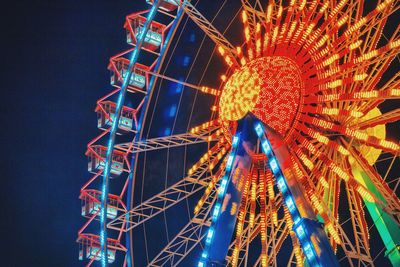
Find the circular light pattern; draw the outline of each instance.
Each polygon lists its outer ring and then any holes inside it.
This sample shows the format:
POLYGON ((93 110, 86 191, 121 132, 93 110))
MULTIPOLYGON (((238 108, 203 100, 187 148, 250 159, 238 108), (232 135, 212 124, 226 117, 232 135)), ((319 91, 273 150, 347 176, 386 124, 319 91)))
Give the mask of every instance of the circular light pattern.
POLYGON ((251 62, 237 71, 229 78, 229 79, 225 85, 219 103, 221 120, 236 121, 242 118, 250 111, 252 111, 256 104, 260 89, 260 81, 255 66, 257 66, 256 62, 251 62))
POLYGON ((252 61, 247 64, 233 74, 226 83, 222 93, 219 105, 220 109, 220 118, 223 120, 236 121, 242 118, 249 112, 253 113, 260 120, 284 136, 288 133, 296 116, 299 106, 303 84, 299 68, 295 62, 286 57, 278 56, 272 57, 262 57, 252 61))

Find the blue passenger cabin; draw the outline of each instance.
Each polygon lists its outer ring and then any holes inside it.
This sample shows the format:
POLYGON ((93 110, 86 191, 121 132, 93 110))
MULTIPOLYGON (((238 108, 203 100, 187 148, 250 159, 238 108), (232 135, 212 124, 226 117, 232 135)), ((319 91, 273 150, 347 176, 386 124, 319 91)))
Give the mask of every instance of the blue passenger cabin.
MULTIPOLYGON (((99 145, 95 145, 87 150, 86 154, 88 157, 88 171, 95 174, 104 169, 107 151, 107 147, 99 145)), ((125 154, 121 151, 115 150, 113 152, 110 172, 110 176, 113 178, 119 176, 123 172, 124 162, 124 158, 125 154)))
MULTIPOLYGON (((78 239, 79 244, 79 260, 83 260, 85 258, 91 260, 93 259, 97 261, 101 260, 102 254, 100 243, 100 239, 98 235, 88 234, 81 234, 78 239)), ((118 244, 118 240, 108 238, 107 255, 107 262, 111 264, 115 261, 116 251, 118 244)))
MULTIPOLYGON (((121 86, 125 78, 127 77, 128 71, 127 72, 129 61, 121 57, 119 58, 112 59, 108 68, 111 72, 111 79, 110 83, 114 86, 121 86)), ((134 69, 130 78, 129 85, 139 89, 144 89, 146 85, 147 78, 146 77, 146 71, 149 71, 149 67, 142 64, 137 63, 134 69)))
MULTIPOLYGON (((166 25, 159 23, 155 21, 152 21, 142 44, 142 47, 149 50, 154 51, 160 48, 163 42, 164 38, 164 34, 166 29, 166 25)), ((137 14, 133 14, 127 18, 128 22, 124 25, 127 33, 127 43, 132 45, 136 45, 139 36, 143 31, 146 20, 146 18, 142 16, 137 14)))
MULTIPOLYGON (((99 129, 105 130, 111 127, 115 117, 116 109, 116 103, 111 101, 104 101, 99 104, 96 108, 97 117, 97 121, 98 121, 97 125, 99 129)), ((136 110, 125 106, 123 106, 121 115, 119 120, 118 129, 118 133, 126 133, 133 130, 135 119, 136 110)))
MULTIPOLYGON (((178 4, 175 2, 180 0, 178 0, 163 0, 161 3, 159 8, 165 11, 171 12, 177 9, 178 5, 178 4)), ((155 0, 146 0, 146 2, 152 5, 153 5, 154 1, 155 0)))
MULTIPOLYGON (((86 258, 89 259, 93 259, 97 261, 101 260, 102 256, 102 252, 100 247, 101 246, 97 245, 86 246, 86 258)), ((116 251, 117 250, 108 248, 107 251, 107 255, 108 263, 113 263, 115 260, 116 251)))
MULTIPOLYGON (((80 197, 82 205, 81 206, 82 209, 80 214, 84 217, 90 217, 94 215, 99 216, 101 207, 101 192, 97 190, 89 189, 82 191, 80 197)), ((118 196, 113 195, 109 194, 107 202, 107 219, 114 219, 117 217, 119 200, 118 196)))

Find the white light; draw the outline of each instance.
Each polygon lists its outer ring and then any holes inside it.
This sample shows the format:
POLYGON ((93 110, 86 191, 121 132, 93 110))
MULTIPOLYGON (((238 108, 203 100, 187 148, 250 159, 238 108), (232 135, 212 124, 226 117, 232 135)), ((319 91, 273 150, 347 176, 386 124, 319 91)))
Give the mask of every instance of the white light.
POLYGON ((271 148, 267 140, 263 140, 262 143, 262 148, 265 154, 270 154, 271 150, 271 148))
POLYGON ((260 123, 257 123, 255 127, 256 132, 259 138, 260 137, 263 135, 263 131, 262 127, 260 123))
POLYGON ((209 244, 210 244, 214 233, 214 231, 211 227, 208 231, 206 239, 206 243, 209 244))
POLYGON ((287 191, 287 187, 285 183, 284 178, 282 176, 278 176, 277 183, 279 188, 282 193, 285 193, 287 191))
POLYGON ((303 239, 305 235, 305 233, 304 229, 302 225, 299 225, 296 230, 297 235, 299 239, 303 239))
POLYGON ((234 136, 233 138, 232 145, 234 148, 237 146, 239 139, 239 137, 238 136, 234 136))
POLYGON ((215 207, 214 208, 212 218, 213 222, 214 221, 216 220, 219 214, 220 208, 221 207, 220 203, 217 203, 215 207))
POLYGON ((233 163, 234 157, 234 155, 235 154, 231 153, 228 158, 226 166, 226 171, 230 171, 233 163))
POLYGON ((295 212, 295 208, 296 208, 294 203, 292 197, 289 196, 285 198, 286 205, 291 213, 293 214, 295 212))
POLYGON ((277 174, 278 170, 279 172, 279 167, 275 158, 271 158, 269 161, 270 166, 273 173, 276 174, 277 174))

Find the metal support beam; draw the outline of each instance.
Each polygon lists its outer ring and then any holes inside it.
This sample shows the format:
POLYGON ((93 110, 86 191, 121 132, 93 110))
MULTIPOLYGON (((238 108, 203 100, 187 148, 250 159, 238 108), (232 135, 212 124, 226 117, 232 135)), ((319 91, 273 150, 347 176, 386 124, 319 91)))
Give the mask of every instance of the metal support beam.
POLYGON ((205 237, 205 232, 204 227, 208 227, 210 223, 209 213, 216 199, 216 189, 214 188, 200 210, 191 220, 164 248, 147 266, 177 266, 201 241, 205 237))
POLYGON ((133 153, 137 153, 162 149, 182 146, 215 141, 216 137, 210 140, 209 137, 218 127, 213 127, 205 131, 197 134, 187 133, 180 134, 154 138, 135 142, 116 144, 115 148, 122 151, 133 153))
POLYGON ((183 8, 185 13, 191 18, 193 22, 199 26, 205 33, 208 36, 215 42, 217 46, 222 47, 227 55, 231 58, 234 63, 238 66, 235 47, 213 26, 211 22, 206 19, 191 3, 186 0, 182 2, 175 0, 177 4, 178 4, 183 8))

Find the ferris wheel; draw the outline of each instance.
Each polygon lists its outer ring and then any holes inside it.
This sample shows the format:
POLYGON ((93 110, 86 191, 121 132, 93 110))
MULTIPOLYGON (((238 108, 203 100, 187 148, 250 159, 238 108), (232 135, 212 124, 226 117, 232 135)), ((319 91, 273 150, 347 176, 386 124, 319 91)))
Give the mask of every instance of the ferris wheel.
POLYGON ((88 169, 93 175, 81 189, 82 215, 86 221, 78 233, 79 257, 88 266, 98 261, 103 266, 110 264, 125 266, 351 266, 400 265, 400 201, 398 196, 400 179, 399 105, 400 91, 399 51, 400 47, 399 2, 395 0, 380 0, 373 4, 358 0, 279 0, 203 1, 147 0, 150 8, 126 16, 124 27, 130 49, 110 58, 111 84, 115 89, 96 102, 97 126, 102 132, 87 145, 88 169), (190 55, 181 55, 186 49, 190 55))

